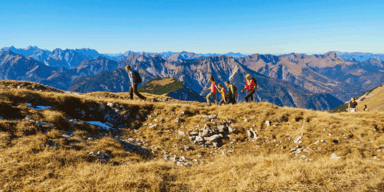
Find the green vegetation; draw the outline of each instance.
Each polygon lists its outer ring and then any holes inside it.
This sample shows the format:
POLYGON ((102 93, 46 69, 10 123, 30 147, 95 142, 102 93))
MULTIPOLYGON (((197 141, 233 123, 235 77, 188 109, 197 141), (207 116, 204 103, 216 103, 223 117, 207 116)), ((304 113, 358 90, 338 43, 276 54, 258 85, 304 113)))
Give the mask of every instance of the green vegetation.
POLYGON ((348 106, 348 104, 344 104, 340 106, 329 111, 331 113, 332 113, 347 112, 348 106))
POLYGON ((178 90, 184 88, 183 83, 182 81, 178 81, 177 79, 173 78, 156 78, 151 80, 144 85, 138 88, 138 91, 152 94, 161 95, 170 93, 178 90))

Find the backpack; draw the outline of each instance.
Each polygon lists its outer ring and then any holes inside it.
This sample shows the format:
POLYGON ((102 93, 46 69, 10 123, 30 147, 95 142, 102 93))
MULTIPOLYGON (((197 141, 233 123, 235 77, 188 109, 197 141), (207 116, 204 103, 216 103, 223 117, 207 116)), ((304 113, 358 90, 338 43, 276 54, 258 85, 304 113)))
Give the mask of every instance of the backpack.
POLYGON ((251 80, 254 81, 255 85, 256 85, 255 89, 258 87, 256 78, 254 77, 252 77, 251 80))
POLYGON ((139 73, 135 71, 134 70, 135 82, 136 83, 141 83, 142 82, 142 78, 141 78, 139 73))
POLYGON ((238 95, 238 90, 236 86, 232 84, 233 92, 234 92, 234 96, 237 97, 238 95))

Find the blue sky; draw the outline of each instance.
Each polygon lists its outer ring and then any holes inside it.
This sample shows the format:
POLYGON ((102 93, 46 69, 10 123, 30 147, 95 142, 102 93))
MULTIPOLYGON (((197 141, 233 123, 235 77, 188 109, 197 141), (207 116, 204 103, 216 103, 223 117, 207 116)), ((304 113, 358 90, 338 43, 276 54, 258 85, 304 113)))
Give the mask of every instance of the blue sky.
POLYGON ((254 53, 324 53, 328 51, 338 51, 384 53, 384 1, 362 1, 350 0, 332 1, 324 0, 312 1, 308 0, 286 1, 267 0, 263 1, 252 0, 236 1, 169 0, 165 1, 158 0, 122 1, 79 0, 53 1, 30 1, 19 0, 17 1, 0 1, 0 47, 25 47, 32 45, 51 50, 55 48, 82 48, 87 47, 95 49, 102 53, 117 53, 129 50, 154 52, 171 51, 189 51, 199 53, 224 53, 229 52, 254 53))

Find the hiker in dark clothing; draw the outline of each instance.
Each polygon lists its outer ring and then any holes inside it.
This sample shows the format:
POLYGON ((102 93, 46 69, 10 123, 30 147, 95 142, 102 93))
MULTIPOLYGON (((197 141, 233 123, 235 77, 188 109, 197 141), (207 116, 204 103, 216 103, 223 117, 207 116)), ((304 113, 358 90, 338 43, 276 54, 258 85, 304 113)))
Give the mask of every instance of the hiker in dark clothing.
POLYGON ((352 97, 350 102, 349 103, 349 107, 348 105, 349 109, 348 111, 352 113, 357 111, 357 107, 358 103, 356 102, 355 97, 352 97))
POLYGON ((125 68, 127 70, 130 81, 130 90, 129 88, 130 99, 133 99, 133 93, 141 99, 146 100, 146 97, 145 97, 138 92, 137 89, 138 84, 141 83, 142 80, 138 72, 134 71, 128 64, 125 68))
POLYGON ((250 101, 254 101, 253 94, 255 93, 255 89, 257 88, 256 82, 252 79, 251 80, 251 76, 252 75, 248 74, 246 76, 246 87, 240 92, 245 92, 243 91, 248 90, 248 94, 245 96, 245 100, 247 103, 250 98, 250 101))
POLYGON ((236 104, 236 98, 238 93, 237 92, 237 88, 232 84, 230 84, 230 81, 226 81, 225 84, 228 90, 228 103, 235 104, 236 104))

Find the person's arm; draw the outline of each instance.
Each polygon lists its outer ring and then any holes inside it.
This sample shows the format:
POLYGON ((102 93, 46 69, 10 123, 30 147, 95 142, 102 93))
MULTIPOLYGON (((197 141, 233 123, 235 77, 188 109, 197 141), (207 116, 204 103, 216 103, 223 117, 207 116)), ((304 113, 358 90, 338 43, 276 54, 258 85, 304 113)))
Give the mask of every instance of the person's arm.
POLYGON ((240 92, 243 92, 248 89, 248 85, 247 82, 245 88, 240 92))

